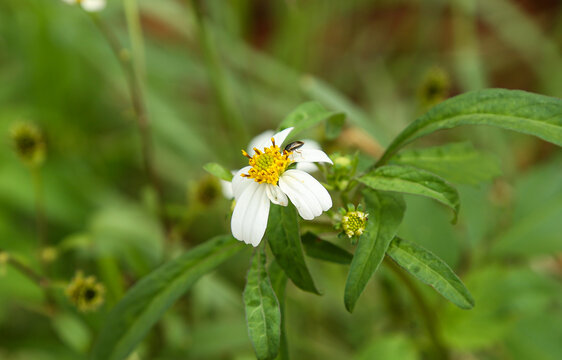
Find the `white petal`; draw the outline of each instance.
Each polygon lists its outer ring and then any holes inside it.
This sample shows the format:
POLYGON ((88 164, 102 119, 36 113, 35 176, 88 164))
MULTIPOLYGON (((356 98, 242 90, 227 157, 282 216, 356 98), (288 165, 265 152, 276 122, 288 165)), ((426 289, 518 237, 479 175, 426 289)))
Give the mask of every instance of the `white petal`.
MULTIPOLYGON (((312 163, 302 162, 296 164, 296 169, 310 173, 312 173, 319 170, 318 166, 312 163)), ((309 139, 303 139, 304 144, 300 149, 300 150, 309 149, 313 149, 320 150, 321 148, 320 144, 317 142, 313 140, 309 139)))
POLYGON ((248 185, 237 201, 233 213, 231 221, 231 229, 234 237, 239 240, 251 245, 255 246, 259 245, 267 226, 267 220, 269 212, 270 202, 266 194, 266 187, 261 184, 254 182, 248 185))
POLYGON ((333 164, 332 160, 328 156, 328 155, 321 150, 315 149, 304 149, 302 148, 295 151, 290 155, 290 159, 296 162, 325 162, 333 164))
POLYGON ((255 152, 253 150, 256 146, 259 150, 263 150, 264 146, 261 145, 268 143, 266 142, 269 142, 271 146, 271 144, 270 140, 273 136, 275 131, 271 130, 267 130, 253 138, 250 142, 247 149, 247 153, 251 156, 253 156, 255 152))
POLYGON ((302 149, 315 149, 320 150, 321 148, 320 144, 317 142, 311 139, 304 139, 301 141, 305 143, 304 144, 301 148, 302 149))
MULTIPOLYGON (((234 197, 232 181, 220 180, 223 196, 228 199, 233 199, 234 197)), ((234 178, 234 176, 239 171, 233 170, 231 171, 231 172, 234 178)))
POLYGON ((288 198, 278 186, 270 184, 265 184, 266 188, 266 193, 270 201, 278 205, 287 206, 288 204, 288 198))
POLYGON ((104 0, 82 0, 81 4, 84 10, 91 12, 94 12, 102 10, 106 5, 106 1, 104 0))
POLYGON ((288 196, 297 209, 302 218, 306 220, 311 220, 315 217, 319 216, 322 212, 331 208, 332 204, 331 198, 327 190, 315 179, 311 175, 299 170, 288 170, 279 178, 279 186, 288 196))
MULTIPOLYGON (((280 147, 281 148, 282 143, 283 143, 289 134, 293 129, 293 127, 292 127, 285 129, 277 133, 272 136, 274 138, 276 145, 280 147)), ((271 138, 269 138, 257 147, 257 148, 261 150, 264 148, 272 146, 271 138)))
POLYGON ((237 171, 233 176, 232 183, 232 188, 233 194, 236 200, 238 200, 238 197, 242 194, 246 187, 252 183, 256 182, 250 178, 242 177, 241 174, 247 174, 251 166, 247 166, 237 171))
POLYGON ((313 163, 300 162, 299 164, 298 162, 295 168, 298 170, 303 171, 308 173, 312 173, 317 171, 319 170, 318 166, 313 163))
POLYGON ((225 198, 230 200, 234 198, 232 186, 232 183, 224 180, 220 180, 221 187, 222 189, 222 193, 225 198))
POLYGON ((268 198, 264 187, 260 186, 261 195, 258 202, 257 200, 254 207, 248 210, 247 215, 252 218, 251 224, 252 222, 251 228, 247 229, 247 236, 251 244, 255 247, 259 245, 263 237, 267 227, 270 205, 270 201, 268 198))
POLYGON ((322 210, 313 197, 302 191, 303 189, 301 183, 291 177, 284 174, 279 178, 279 186, 288 196, 297 209, 302 218, 307 220, 311 220, 320 214, 322 210))

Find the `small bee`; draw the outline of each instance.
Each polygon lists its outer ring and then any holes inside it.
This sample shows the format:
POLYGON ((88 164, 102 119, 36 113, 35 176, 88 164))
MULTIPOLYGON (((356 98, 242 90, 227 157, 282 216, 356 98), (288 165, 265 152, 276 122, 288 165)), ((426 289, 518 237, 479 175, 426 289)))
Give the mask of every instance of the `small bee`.
POLYGON ((284 151, 289 152, 293 152, 301 148, 304 144, 304 142, 300 141, 295 141, 290 143, 285 146, 284 151))

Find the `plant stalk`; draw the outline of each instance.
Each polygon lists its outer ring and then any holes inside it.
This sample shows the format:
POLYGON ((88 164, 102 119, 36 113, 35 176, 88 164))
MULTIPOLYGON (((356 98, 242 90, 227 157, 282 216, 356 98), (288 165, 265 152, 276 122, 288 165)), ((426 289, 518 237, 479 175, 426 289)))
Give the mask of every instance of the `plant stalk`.
MULTIPOLYGON (((143 165, 149 181, 157 196, 158 212, 161 221, 168 236, 171 229, 171 225, 168 218, 165 213, 163 190, 161 183, 154 166, 153 153, 149 120, 143 94, 141 82, 139 77, 141 72, 130 59, 125 49, 121 46, 119 41, 111 29, 95 14, 91 14, 92 19, 109 45, 112 51, 119 62, 126 78, 132 105, 141 141, 141 146, 143 165)), ((130 26, 130 31, 135 26, 130 26)))

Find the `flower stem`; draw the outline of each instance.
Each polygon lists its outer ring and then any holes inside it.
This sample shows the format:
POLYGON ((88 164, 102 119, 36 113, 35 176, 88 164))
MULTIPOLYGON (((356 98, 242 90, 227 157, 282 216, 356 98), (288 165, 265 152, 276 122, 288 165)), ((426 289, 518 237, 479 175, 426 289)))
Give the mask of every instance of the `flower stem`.
POLYGON ((7 258, 6 262, 16 269, 21 273, 37 284, 40 288, 46 289, 50 284, 49 279, 43 276, 38 273, 33 269, 27 265, 18 260, 12 256, 8 255, 6 251, 0 248, 0 253, 6 254, 7 258))
MULTIPOLYGON (((138 128, 140 134, 143 165, 149 181, 152 187, 156 193, 158 205, 158 213, 167 235, 172 227, 165 213, 163 190, 160 179, 157 174, 154 167, 151 133, 148 115, 145 105, 140 77, 141 70, 130 60, 113 31, 107 26, 97 14, 90 14, 93 21, 98 28, 110 47, 120 64, 127 81, 132 105, 138 128)), ((129 32, 137 27, 130 25, 129 32)), ((137 44, 139 40, 137 38, 133 43, 137 44)), ((138 53, 138 45, 135 46, 138 53)))
MULTIPOLYGON (((43 249, 46 244, 47 235, 47 231, 44 210, 44 199, 43 195, 41 174, 40 167, 34 166, 30 168, 33 184, 35 202, 35 206, 36 228, 39 251, 43 249)), ((42 259, 41 261, 43 266, 42 259)))
POLYGON ((414 300, 423 319, 430 339, 435 350, 435 358, 445 360, 450 358, 448 350, 442 342, 438 331, 436 319, 432 311, 419 290, 402 268, 400 267, 393 261, 387 257, 385 257, 384 262, 400 279, 406 287, 414 300))

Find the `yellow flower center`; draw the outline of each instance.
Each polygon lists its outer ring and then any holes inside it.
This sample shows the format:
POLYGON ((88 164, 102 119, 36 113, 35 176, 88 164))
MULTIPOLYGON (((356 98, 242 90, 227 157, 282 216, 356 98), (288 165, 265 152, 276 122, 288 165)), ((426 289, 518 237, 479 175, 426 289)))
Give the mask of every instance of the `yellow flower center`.
POLYGON ((349 238, 362 235, 365 229, 368 215, 363 212, 359 211, 350 211, 343 217, 342 222, 342 226, 344 231, 349 238))
POLYGON ((273 138, 271 140, 273 145, 260 151, 259 149, 254 148, 255 153, 251 158, 246 151, 242 150, 243 155, 249 158, 249 163, 252 167, 247 174, 243 174, 240 176, 251 178, 260 183, 267 183, 276 185, 280 176, 292 162, 289 157, 292 152, 285 151, 284 149, 282 153, 280 149, 276 144, 273 138))

